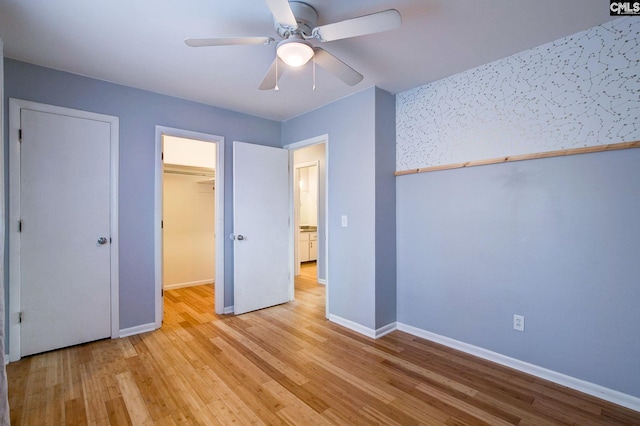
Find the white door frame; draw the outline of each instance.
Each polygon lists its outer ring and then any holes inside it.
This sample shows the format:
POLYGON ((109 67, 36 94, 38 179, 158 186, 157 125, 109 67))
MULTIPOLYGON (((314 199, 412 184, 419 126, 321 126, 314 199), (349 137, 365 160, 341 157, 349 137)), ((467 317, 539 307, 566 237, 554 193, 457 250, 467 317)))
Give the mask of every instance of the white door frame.
MULTIPOLYGON (((329 180, 330 162, 329 135, 325 134, 297 142, 292 143, 284 146, 285 149, 289 150, 289 161, 290 165, 294 165, 294 151, 298 149, 322 143, 325 143, 325 173, 324 186, 325 190, 324 194, 325 200, 324 220, 325 248, 324 252, 325 264, 325 284, 326 288, 325 299, 325 316, 329 319, 330 306, 330 302, 329 294, 330 290, 329 273, 330 268, 329 261, 329 223, 328 219, 329 205, 329 180)), ((292 182, 290 186, 291 196, 290 214, 293 218, 295 213, 293 187, 293 182, 295 182, 295 167, 290 167, 290 178, 292 182)), ((298 259, 292 254, 291 259, 290 271, 295 271, 295 263, 298 259)), ((297 233, 293 226, 291 226, 290 239, 297 238, 297 233)), ((294 281, 292 278, 291 287, 292 296, 294 292, 294 281)))
POLYGON ((215 283, 214 287, 215 297, 215 313, 224 314, 224 290, 225 286, 224 275, 224 185, 224 137, 216 135, 163 126, 157 125, 155 131, 155 182, 154 227, 155 289, 155 327, 159 329, 162 325, 163 313, 163 272, 162 249, 162 220, 163 198, 163 176, 162 139, 163 135, 185 138, 215 143, 216 147, 215 196, 215 283))
POLYGON ((110 123, 111 128, 110 191, 110 224, 111 238, 110 251, 111 263, 110 267, 111 305, 111 338, 119 338, 119 262, 118 201, 119 141, 119 119, 116 117, 11 98, 9 102, 9 202, 10 206, 8 223, 9 245, 9 361, 16 361, 20 359, 21 347, 19 318, 21 309, 20 293, 21 289, 20 264, 20 236, 18 225, 21 216, 20 205, 20 161, 19 134, 22 108, 41 112, 106 122, 110 123))

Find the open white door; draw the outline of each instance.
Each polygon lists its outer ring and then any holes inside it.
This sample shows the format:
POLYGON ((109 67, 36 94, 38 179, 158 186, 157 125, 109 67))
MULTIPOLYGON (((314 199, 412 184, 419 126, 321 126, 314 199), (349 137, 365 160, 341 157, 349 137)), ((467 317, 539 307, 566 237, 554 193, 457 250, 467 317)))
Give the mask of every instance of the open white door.
POLYGON ((283 149, 238 142, 234 142, 233 151, 234 162, 233 166, 234 250, 234 313, 239 314, 272 306, 290 301, 290 280, 289 261, 291 254, 289 226, 288 151, 283 149))

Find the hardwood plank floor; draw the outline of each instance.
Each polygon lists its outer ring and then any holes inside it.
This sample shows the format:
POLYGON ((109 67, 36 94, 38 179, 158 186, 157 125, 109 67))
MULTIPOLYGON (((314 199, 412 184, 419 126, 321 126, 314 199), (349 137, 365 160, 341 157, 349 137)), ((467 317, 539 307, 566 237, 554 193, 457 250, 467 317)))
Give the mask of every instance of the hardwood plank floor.
POLYGON ((313 263, 303 265, 301 276, 296 279, 296 301, 275 307, 239 316, 213 314, 213 286, 201 286, 165 291, 165 321, 161 330, 116 340, 105 340, 28 357, 7 366, 12 425, 127 425, 233 424, 364 425, 377 424, 402 425, 640 425, 640 413, 629 410, 536 378, 398 331, 374 341, 324 319, 324 287, 316 283, 313 263))

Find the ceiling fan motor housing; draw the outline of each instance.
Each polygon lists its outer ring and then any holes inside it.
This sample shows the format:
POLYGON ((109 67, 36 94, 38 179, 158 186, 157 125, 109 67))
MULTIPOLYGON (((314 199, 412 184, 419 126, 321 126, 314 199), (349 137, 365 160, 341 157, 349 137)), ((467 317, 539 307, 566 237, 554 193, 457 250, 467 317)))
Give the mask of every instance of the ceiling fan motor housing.
MULTIPOLYGON (((316 10, 311 6, 303 2, 291 1, 289 4, 298 25, 298 31, 306 36, 311 36, 313 30, 316 26, 318 16, 316 10)), ((291 29, 281 25, 276 22, 275 24, 275 28, 280 37, 287 38, 291 33, 291 29)))

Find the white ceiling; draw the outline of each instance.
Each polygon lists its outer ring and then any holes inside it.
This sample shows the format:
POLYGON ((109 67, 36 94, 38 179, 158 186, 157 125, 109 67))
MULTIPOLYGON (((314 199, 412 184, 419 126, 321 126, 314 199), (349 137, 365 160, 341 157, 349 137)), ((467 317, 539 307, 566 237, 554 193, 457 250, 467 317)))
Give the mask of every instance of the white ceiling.
POLYGON ((0 37, 4 40, 4 56, 44 66, 280 121, 296 116, 373 85, 395 94, 572 34, 610 20, 607 2, 601 0, 305 0, 318 11, 320 25, 391 8, 399 10, 403 18, 402 28, 396 31, 325 43, 323 47, 364 75, 364 80, 352 88, 317 67, 317 89, 312 92, 312 73, 310 64, 299 70, 287 70, 280 81, 278 92, 257 90, 275 56, 275 45, 265 45, 189 48, 182 42, 186 38, 237 36, 268 36, 276 38, 271 13, 263 0, 0 0, 0 37))

